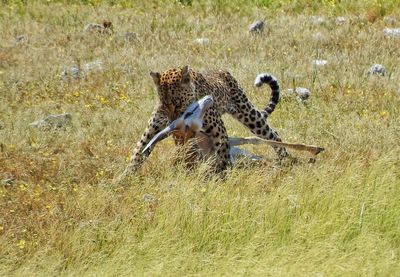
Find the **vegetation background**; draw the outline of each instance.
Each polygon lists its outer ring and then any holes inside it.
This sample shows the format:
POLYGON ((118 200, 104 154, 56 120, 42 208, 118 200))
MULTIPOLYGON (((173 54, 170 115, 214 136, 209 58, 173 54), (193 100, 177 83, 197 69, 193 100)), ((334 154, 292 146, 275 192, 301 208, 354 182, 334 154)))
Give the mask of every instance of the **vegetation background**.
MULTIPOLYGON (((400 104, 400 38, 384 36, 384 28, 400 28, 400 10, 397 1, 266 0, 170 1, 3 1, 0 8, 0 181, 0 275, 166 275, 391 276, 400 275, 400 124, 399 120, 400 104), (225 180, 203 180, 201 168, 189 173, 170 162, 174 154, 172 142, 167 140, 160 144, 137 175, 124 183, 111 185, 113 180, 126 166, 131 151, 145 127, 157 98, 149 72, 187 64, 196 69, 228 69, 237 79, 255 104, 262 108, 270 96, 267 88, 255 89, 251 83, 259 72, 272 72, 279 80, 283 92, 295 86, 311 89, 311 96, 306 104, 299 102, 294 95, 285 94, 269 121, 285 141, 315 144, 326 148, 314 164, 307 163, 307 154, 290 152, 301 161, 293 166, 278 166, 273 160, 276 154, 267 147, 249 147, 253 151, 271 158, 261 165, 232 168, 225 180), (30 123, 45 116, 65 112, 72 114, 72 123, 66 127, 47 130, 30 127, 30 123), (112 35, 83 33, 83 27, 89 23, 100 23, 104 20, 113 21, 112 35), (84 67, 88 62, 96 66, 83 77, 76 79, 70 74, 60 78, 61 72, 71 66, 84 67), (248 26, 256 19, 266 20, 265 31, 258 35, 248 34, 248 26), (386 76, 368 75, 367 71, 375 63, 383 64, 387 70, 386 76), (327 60, 326 66, 313 65, 315 59, 327 60), (209 38, 209 43, 198 44, 197 38, 209 38)), ((229 117, 224 117, 230 136, 248 136, 249 132, 229 117)))

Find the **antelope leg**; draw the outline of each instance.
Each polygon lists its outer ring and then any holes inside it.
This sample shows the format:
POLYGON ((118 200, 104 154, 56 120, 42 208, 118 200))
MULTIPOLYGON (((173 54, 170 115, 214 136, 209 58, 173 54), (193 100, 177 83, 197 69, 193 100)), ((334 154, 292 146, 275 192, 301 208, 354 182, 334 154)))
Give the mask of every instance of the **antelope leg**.
POLYGON ((267 144, 271 146, 277 146, 290 148, 301 151, 307 151, 315 155, 319 154, 320 152, 324 151, 324 148, 312 145, 308 145, 300 143, 288 143, 270 140, 268 140, 256 137, 248 137, 244 138, 229 138, 229 145, 234 146, 246 144, 252 144, 256 145, 263 144, 267 144))

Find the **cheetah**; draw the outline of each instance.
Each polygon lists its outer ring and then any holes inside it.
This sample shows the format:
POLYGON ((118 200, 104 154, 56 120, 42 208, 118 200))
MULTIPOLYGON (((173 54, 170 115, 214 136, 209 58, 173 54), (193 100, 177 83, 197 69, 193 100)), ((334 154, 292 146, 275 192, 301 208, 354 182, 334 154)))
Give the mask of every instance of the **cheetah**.
MULTIPOLYGON (((213 150, 216 156, 215 163, 215 172, 223 172, 230 163, 228 135, 221 115, 227 113, 231 115, 244 125, 249 128, 252 133, 261 138, 278 141, 282 141, 277 132, 268 125, 267 118, 274 110, 280 99, 279 85, 275 77, 269 74, 259 74, 255 81, 255 86, 260 87, 264 83, 269 85, 272 91, 268 105, 261 112, 250 102, 243 90, 235 79, 228 71, 220 70, 209 71, 204 73, 192 69, 187 66, 175 68, 170 68, 161 73, 157 72, 150 72, 158 93, 159 101, 155 107, 146 129, 133 152, 130 163, 124 173, 131 174, 140 168, 145 159, 152 152, 152 146, 143 152, 144 148, 156 134, 180 116, 191 103, 207 95, 212 95, 214 104, 206 110, 203 119, 202 129, 206 135, 212 138, 213 150)), ((279 157, 283 158, 289 155, 284 147, 274 147, 279 157)), ((179 140, 175 139, 176 144, 182 144, 179 140)))

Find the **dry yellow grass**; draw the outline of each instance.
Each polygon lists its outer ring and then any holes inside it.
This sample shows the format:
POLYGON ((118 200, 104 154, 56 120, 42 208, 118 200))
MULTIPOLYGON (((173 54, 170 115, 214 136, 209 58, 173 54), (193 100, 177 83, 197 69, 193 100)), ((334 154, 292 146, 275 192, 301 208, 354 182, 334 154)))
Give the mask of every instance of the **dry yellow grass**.
MULTIPOLYGON (((345 3, 341 7, 361 7, 360 12, 366 19, 357 18, 356 10, 331 9, 327 1, 314 15, 325 17, 324 23, 315 24, 315 18, 297 13, 294 6, 273 5, 269 10, 237 2, 231 5, 192 2, 192 6, 168 3, 158 4, 138 1, 133 7, 51 4, 3 5, 0 13, 0 179, 14 178, 12 185, 0 185, 0 275, 37 275, 292 275, 399 275, 400 215, 400 165, 399 38, 388 38, 383 35, 384 27, 400 27, 399 11, 388 1, 379 4, 345 3), (284 91, 295 86, 310 88, 312 96, 306 105, 298 102, 294 96, 285 96, 271 117, 270 123, 286 141, 296 141, 323 146, 327 149, 319 156, 315 164, 307 164, 307 156, 294 152, 301 162, 293 166, 278 166, 272 161, 259 166, 235 168, 228 172, 226 180, 203 180, 201 169, 189 173, 180 167, 172 167, 173 145, 167 139, 157 147, 138 174, 122 184, 111 186, 112 180, 126 166, 131 150, 144 129, 157 97, 148 72, 185 64, 198 68, 221 68, 230 70, 256 105, 262 108, 270 97, 267 89, 256 90, 252 84, 257 73, 267 71, 277 76, 284 91), (72 113, 72 124, 61 129, 41 130, 29 127, 29 123, 51 114, 65 113, 72 113), (79 80, 62 80, 59 75, 67 66, 80 65, 101 60, 103 68, 79 80), (85 24, 112 20, 114 35, 82 34, 85 24), (266 19, 266 31, 259 36, 249 36, 247 29, 254 19, 266 19), (366 75, 369 67, 375 63, 384 64, 389 74, 383 77, 366 75), (137 32, 137 39, 126 43, 124 32, 137 32), (317 59, 328 60, 328 65, 317 67, 312 62, 317 59), (198 45, 193 40, 204 37, 211 41, 206 45, 198 45), (343 24, 335 25, 336 14, 347 18, 343 24), (19 43, 14 38, 20 35, 26 36, 19 43), (393 19, 384 20, 384 12, 393 19)), ((224 116, 230 136, 249 136, 248 131, 231 118, 224 116)), ((266 147, 251 147, 253 151, 275 159, 275 153, 266 147)))

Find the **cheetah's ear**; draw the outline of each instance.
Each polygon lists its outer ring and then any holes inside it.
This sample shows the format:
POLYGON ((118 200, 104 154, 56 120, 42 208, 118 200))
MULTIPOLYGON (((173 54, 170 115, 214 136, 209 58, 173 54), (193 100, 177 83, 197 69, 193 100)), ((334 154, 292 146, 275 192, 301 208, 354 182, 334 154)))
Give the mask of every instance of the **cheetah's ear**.
POLYGON ((152 72, 151 70, 150 75, 153 79, 153 80, 156 85, 156 86, 160 86, 160 77, 161 77, 160 73, 156 72, 152 72))
POLYGON ((190 77, 189 68, 187 65, 183 67, 182 70, 182 82, 184 83, 188 83, 190 81, 190 77))

